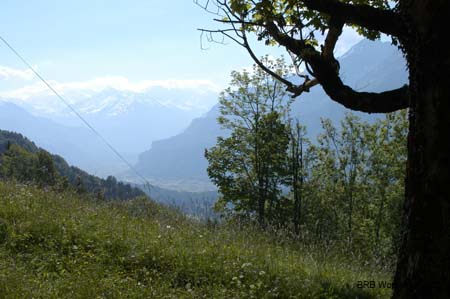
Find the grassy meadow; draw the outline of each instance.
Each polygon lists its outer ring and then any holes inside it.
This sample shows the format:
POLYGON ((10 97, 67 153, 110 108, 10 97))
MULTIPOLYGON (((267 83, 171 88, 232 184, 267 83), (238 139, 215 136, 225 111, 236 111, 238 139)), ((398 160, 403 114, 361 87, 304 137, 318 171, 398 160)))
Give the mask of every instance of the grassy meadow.
POLYGON ((0 182, 0 298, 186 298, 390 298, 390 288, 361 289, 356 287, 357 282, 362 280, 391 281, 390 271, 374 267, 371 262, 365 264, 347 250, 321 246, 303 246, 297 242, 271 236, 249 228, 234 228, 230 226, 201 224, 174 211, 142 198, 126 202, 100 202, 85 195, 47 191, 30 186, 0 182))

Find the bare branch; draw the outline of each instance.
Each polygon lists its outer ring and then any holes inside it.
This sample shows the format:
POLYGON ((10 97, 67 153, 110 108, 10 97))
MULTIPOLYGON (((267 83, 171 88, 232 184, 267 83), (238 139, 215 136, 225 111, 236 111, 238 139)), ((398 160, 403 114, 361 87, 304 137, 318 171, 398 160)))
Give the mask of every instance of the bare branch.
MULTIPOLYGON (((233 31, 235 31, 232 29, 220 30, 213 30, 201 29, 197 29, 203 33, 208 33, 212 34, 217 33, 222 34, 222 35, 227 37, 232 40, 239 45, 243 47, 245 47, 244 44, 235 37, 229 34, 228 32, 233 31)), ((224 44, 224 42, 217 42, 214 38, 213 40, 212 36, 211 34, 209 39, 208 37, 208 41, 213 42, 224 44)))
POLYGON ((210 8, 210 3, 212 2, 214 3, 215 1, 206 0, 206 2, 205 4, 201 4, 200 1, 196 0, 193 0, 194 4, 195 4, 203 9, 209 13, 216 15, 220 15, 220 6, 216 4, 215 7, 216 7, 216 11, 212 11, 210 8))

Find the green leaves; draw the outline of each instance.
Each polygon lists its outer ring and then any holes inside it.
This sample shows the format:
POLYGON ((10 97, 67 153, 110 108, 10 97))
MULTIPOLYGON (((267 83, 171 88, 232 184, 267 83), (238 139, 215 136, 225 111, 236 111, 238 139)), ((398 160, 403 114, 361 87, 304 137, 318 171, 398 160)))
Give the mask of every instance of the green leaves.
POLYGON ((45 155, 49 153, 39 152, 38 154, 32 153, 24 149, 20 146, 16 144, 11 144, 8 150, 1 157, 2 161, 0 173, 1 171, 5 177, 23 182, 37 182, 41 179, 39 176, 48 166, 48 176, 42 176, 42 183, 54 184, 54 179, 55 173, 49 173, 54 170, 54 168, 52 160, 48 161, 45 155))
MULTIPOLYGON (((260 222, 265 220, 265 206, 279 199, 280 189, 279 181, 284 169, 284 162, 288 141, 284 120, 289 110, 290 101, 287 97, 283 86, 255 64, 252 71, 232 72, 232 80, 230 86, 220 96, 220 109, 221 115, 217 120, 224 128, 230 130, 231 134, 228 138, 219 138, 216 146, 205 152, 205 156, 209 162, 208 173, 211 179, 219 188, 222 198, 217 207, 226 207, 228 203, 234 204, 232 213, 257 214, 260 222)), ((280 76, 285 77, 289 70, 282 59, 272 60, 264 56, 261 61, 280 76)))
MULTIPOLYGON (((329 120, 322 120, 323 132, 314 143, 309 142, 300 123, 295 124, 289 123, 289 111, 290 103, 281 85, 261 70, 256 67, 251 71, 233 72, 231 85, 221 94, 219 123, 231 132, 227 138, 219 138, 216 146, 205 152, 209 163, 208 174, 218 187, 222 196, 216 207, 230 216, 242 216, 281 227, 293 225, 297 236, 315 239, 338 239, 366 255, 375 253, 379 256, 394 256, 395 249, 392 245, 398 234, 400 221, 403 183, 405 173, 407 124, 405 112, 387 114, 386 118, 372 123, 365 122, 349 112, 337 127, 329 120)), ((262 60, 281 76, 288 74, 282 61, 270 61, 267 57, 262 60)))
POLYGON ((230 0, 230 6, 232 10, 236 13, 240 15, 246 15, 250 9, 251 7, 251 1, 245 0, 230 0))
POLYGON ((385 257, 388 260, 395 255, 396 249, 395 244, 400 230, 401 214, 401 204, 403 200, 403 193, 405 172, 406 150, 407 120, 405 110, 396 113, 386 114, 384 119, 380 119, 372 123, 363 122, 349 113, 337 128, 328 120, 322 120, 323 133, 318 140, 317 145, 313 147, 316 158, 311 179, 311 187, 314 191, 310 195, 309 200, 311 204, 306 212, 308 219, 305 229, 309 231, 318 231, 329 238, 334 237, 349 240, 350 244, 365 254, 385 257))

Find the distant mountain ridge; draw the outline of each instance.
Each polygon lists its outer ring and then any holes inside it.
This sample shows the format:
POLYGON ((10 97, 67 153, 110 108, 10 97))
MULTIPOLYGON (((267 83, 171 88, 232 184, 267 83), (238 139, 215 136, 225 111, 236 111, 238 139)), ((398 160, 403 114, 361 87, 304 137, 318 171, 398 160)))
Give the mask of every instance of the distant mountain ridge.
MULTIPOLYGON (((171 88, 155 87, 144 92, 123 91, 110 88, 95 93, 81 90, 68 92, 66 97, 83 117, 132 163, 136 161, 139 153, 149 148, 153 141, 175 135, 188 125, 193 118, 201 116, 210 109, 217 100, 217 93, 211 89, 199 90, 188 88, 171 88)), ((50 150, 66 158, 71 163, 98 175, 105 176, 125 170, 126 166, 74 115, 56 97, 43 94, 27 100, 7 99, 0 99, 0 128, 19 132, 33 139, 37 144, 50 150)))
MULTIPOLYGON (((34 116, 22 108, 14 104, 8 102, 0 101, 0 129, 17 132, 29 137, 39 146, 64 157, 69 163, 88 170, 93 173, 97 173, 103 168, 113 161, 119 161, 93 133, 86 128, 80 127, 74 127, 62 125, 46 118, 34 116), (95 153, 103 153, 98 155, 95 153)), ((115 168, 111 168, 111 172, 106 171, 105 174, 111 174, 115 168)))
MULTIPOLYGON (((209 181, 206 171, 207 162, 203 155, 205 149, 215 145, 217 136, 227 134, 220 129, 216 119, 219 115, 219 108, 217 103, 205 116, 193 120, 189 126, 181 133, 173 137, 153 142, 151 148, 140 155, 136 166, 140 172, 149 178, 153 178, 161 180, 177 180, 196 179, 200 182, 209 181)), ((407 76, 405 60, 397 48, 387 43, 364 40, 354 46, 345 54, 339 58, 341 68, 340 72, 344 83, 358 90, 373 91, 383 91, 399 87, 407 82, 407 76)), ((309 136, 313 137, 320 133, 320 119, 324 117, 336 122, 343 118, 346 108, 339 104, 332 101, 325 93, 321 87, 317 86, 308 93, 303 94, 292 104, 292 114, 297 116, 302 123, 307 126, 309 136)), ((355 113, 367 121, 379 117, 375 114, 355 113)))
MULTIPOLYGON (((133 109, 134 105, 139 104, 153 108, 163 107, 188 111, 200 111, 207 112, 216 100, 217 88, 205 82, 199 82, 192 86, 168 86, 158 85, 137 90, 123 88, 123 86, 105 85, 104 87, 74 86, 70 84, 62 84, 54 83, 58 93, 62 95, 69 104, 82 114, 87 115, 91 114, 118 115, 133 109)), ((65 118, 72 115, 72 111, 58 99, 59 98, 47 88, 24 88, 24 90, 16 90, 0 93, 0 97, 5 101, 11 102, 20 106, 35 115, 39 116, 43 116, 51 119, 60 117, 65 118)))

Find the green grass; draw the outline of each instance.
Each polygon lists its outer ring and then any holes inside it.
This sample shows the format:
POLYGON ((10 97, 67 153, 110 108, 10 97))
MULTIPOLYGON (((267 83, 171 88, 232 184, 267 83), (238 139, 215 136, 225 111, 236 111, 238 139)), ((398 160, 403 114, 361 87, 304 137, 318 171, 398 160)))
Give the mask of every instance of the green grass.
POLYGON ((356 282, 365 279, 390 281, 390 274, 369 266, 364 267, 351 262, 340 253, 323 253, 292 244, 278 242, 266 235, 250 229, 235 230, 228 227, 208 227, 190 220, 173 211, 151 202, 141 199, 125 203, 113 203, 99 202, 73 194, 48 192, 32 187, 0 183, 0 298, 338 298, 390 298, 390 289, 357 289, 356 282))

